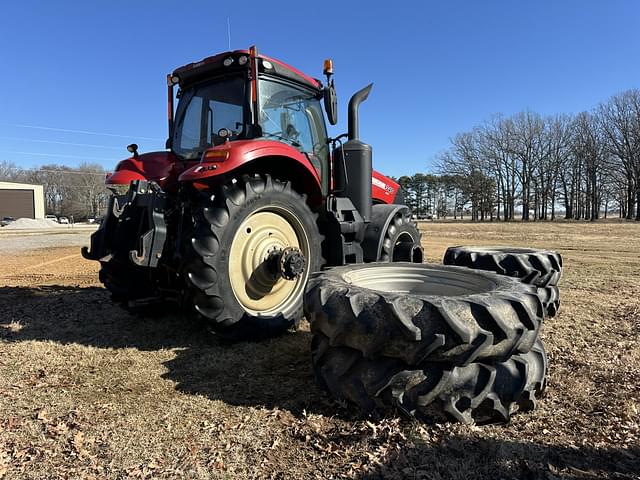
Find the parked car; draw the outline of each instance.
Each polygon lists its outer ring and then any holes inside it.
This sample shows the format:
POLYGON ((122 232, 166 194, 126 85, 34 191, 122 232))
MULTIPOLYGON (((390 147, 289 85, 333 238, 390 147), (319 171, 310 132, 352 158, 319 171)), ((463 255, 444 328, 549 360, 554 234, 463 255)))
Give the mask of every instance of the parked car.
POLYGON ((7 216, 8 217, 3 217, 3 218, 0 222, 0 226, 6 226, 14 222, 16 218, 7 216))
POLYGON ((58 218, 58 222, 61 224, 68 224, 70 223, 68 218, 63 216, 62 216, 58 218))
POLYGON ((49 215, 45 215, 45 219, 51 220, 57 222, 58 222, 58 219, 56 215, 50 214, 49 215))

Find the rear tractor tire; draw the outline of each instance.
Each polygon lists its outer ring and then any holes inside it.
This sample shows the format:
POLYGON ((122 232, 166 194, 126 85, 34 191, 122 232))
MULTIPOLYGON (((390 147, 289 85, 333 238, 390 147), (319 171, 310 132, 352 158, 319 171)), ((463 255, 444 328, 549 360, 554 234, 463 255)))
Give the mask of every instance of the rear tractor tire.
POLYGON ((113 258, 108 261, 100 263, 99 279, 111 294, 113 300, 128 310, 131 303, 136 301, 155 296, 155 290, 148 274, 148 269, 139 268, 132 264, 119 261, 118 259, 113 258))
MULTIPOLYGON (((365 262, 402 262, 423 263, 423 251, 421 245, 421 234, 416 223, 411 220, 411 215, 410 211, 407 207, 403 207, 395 212, 384 230, 382 242, 377 258, 373 255, 370 259, 365 256, 365 262)), ((368 228, 377 228, 374 224, 368 228)))
POLYGON ((185 255, 186 304, 206 321, 207 329, 231 339, 257 339, 277 335, 298 324, 303 314, 303 294, 310 273, 320 269, 322 262, 319 246, 322 240, 316 222, 317 215, 312 212, 304 197, 292 189, 290 182, 282 182, 268 176, 246 176, 222 186, 208 198, 198 201, 193 207, 194 228, 185 255))

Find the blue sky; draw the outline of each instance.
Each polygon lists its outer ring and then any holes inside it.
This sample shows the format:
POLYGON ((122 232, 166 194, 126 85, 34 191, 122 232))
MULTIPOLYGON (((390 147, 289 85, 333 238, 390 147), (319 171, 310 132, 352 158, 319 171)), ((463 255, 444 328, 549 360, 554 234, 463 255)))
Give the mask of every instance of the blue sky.
POLYGON ((4 73, 0 112, 0 158, 28 168, 46 163, 76 165, 86 159, 109 167, 126 156, 125 145, 136 141, 143 151, 162 149, 166 135, 165 75, 178 66, 227 49, 227 17, 230 21, 232 50, 256 44, 259 50, 320 78, 323 58, 333 58, 340 104, 340 126, 331 133, 346 130, 346 106, 351 93, 373 80, 375 89, 362 108, 361 137, 374 147, 374 167, 393 176, 429 170, 435 155, 446 148, 452 135, 478 124, 496 112, 510 114, 527 108, 545 114, 587 110, 614 93, 640 86, 639 46, 640 2, 575 0, 397 2, 290 2, 138 1, 5 1, 0 19, 0 58, 4 73))

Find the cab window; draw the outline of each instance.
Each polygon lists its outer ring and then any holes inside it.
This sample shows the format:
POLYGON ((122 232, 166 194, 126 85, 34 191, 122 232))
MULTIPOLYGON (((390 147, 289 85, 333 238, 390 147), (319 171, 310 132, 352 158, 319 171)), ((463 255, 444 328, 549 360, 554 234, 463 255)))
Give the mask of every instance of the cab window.
POLYGON ((270 79, 262 79, 260 85, 260 123, 264 137, 282 141, 291 145, 306 154, 320 176, 324 179, 328 158, 327 138, 323 115, 319 100, 312 92, 270 79))

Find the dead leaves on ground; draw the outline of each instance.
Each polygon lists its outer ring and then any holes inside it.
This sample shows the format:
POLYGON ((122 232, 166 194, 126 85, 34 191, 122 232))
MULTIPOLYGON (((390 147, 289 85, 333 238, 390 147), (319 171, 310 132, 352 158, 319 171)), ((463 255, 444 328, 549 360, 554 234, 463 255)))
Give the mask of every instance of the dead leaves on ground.
MULTIPOLYGON (((0 433, 5 433, 0 438, 0 478, 11 470, 14 474, 21 475, 27 473, 35 462, 51 461, 57 457, 64 458, 67 466, 64 471, 69 474, 92 473, 100 473, 103 469, 96 454, 91 452, 95 447, 95 440, 86 436, 82 429, 82 417, 77 410, 71 411, 64 415, 54 415, 44 407, 35 411, 32 415, 23 418, 11 417, 0 423, 0 433), (18 439, 11 433, 17 433, 21 429, 29 430, 34 436, 38 434, 38 439, 26 445, 22 437, 18 439)), ((55 472, 57 476, 63 472, 55 472)))

